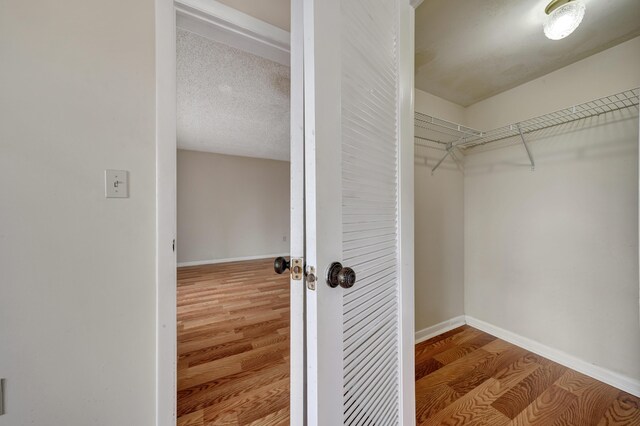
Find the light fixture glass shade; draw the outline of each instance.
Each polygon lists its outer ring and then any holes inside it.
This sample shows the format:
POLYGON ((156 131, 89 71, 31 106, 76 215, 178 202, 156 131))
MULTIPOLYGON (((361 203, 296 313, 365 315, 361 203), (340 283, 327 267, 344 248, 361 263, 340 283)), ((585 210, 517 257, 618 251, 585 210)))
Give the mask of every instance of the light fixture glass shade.
POLYGON ((559 40, 569 35, 580 25, 585 13, 585 6, 583 2, 579 0, 573 0, 553 10, 548 16, 543 26, 545 35, 552 40, 559 40))

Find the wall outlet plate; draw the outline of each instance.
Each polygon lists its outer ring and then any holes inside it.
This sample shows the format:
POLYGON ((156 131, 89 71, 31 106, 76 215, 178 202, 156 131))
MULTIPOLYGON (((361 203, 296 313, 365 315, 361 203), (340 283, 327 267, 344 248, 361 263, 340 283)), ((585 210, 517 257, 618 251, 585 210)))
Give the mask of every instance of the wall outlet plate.
POLYGON ((128 181, 128 172, 123 170, 105 170, 105 198, 128 198, 129 194, 128 181))

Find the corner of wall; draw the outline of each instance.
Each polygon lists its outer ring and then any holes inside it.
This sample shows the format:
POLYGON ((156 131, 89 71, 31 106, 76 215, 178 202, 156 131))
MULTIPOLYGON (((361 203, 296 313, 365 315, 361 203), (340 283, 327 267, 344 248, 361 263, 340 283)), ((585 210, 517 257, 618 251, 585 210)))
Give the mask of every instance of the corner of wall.
POLYGON ((466 108, 460 105, 434 95, 428 92, 415 88, 415 111, 419 112, 459 124, 466 125, 465 116, 465 112, 466 108))

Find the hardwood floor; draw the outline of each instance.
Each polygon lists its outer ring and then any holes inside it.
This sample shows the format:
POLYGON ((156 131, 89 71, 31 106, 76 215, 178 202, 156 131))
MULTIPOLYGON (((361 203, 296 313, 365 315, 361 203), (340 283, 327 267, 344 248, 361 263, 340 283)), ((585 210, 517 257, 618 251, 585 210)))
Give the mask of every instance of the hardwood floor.
MULTIPOLYGON (((289 276, 273 274, 272 259, 254 261, 178 268, 178 426, 231 425, 289 425, 289 276)), ((416 387, 417 425, 574 425, 579 426, 640 425, 640 399, 468 326, 463 326, 416 345, 416 387)))
POLYGON ((577 426, 640 425, 640 399, 603 383, 468 326, 463 326, 416 345, 416 389, 417 425, 573 425, 577 426))
POLYGON ((178 426, 231 425, 289 425, 289 280, 286 274, 276 275, 273 270, 273 259, 252 261, 178 268, 177 302, 178 306, 178 393, 177 398, 178 426))

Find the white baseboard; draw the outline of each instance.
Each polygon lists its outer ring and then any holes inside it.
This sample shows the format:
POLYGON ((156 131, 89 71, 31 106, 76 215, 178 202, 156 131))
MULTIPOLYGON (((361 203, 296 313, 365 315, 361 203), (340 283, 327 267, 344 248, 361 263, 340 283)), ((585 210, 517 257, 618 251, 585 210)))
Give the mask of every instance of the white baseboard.
POLYGON ((415 344, 419 343, 446 332, 465 324, 465 316, 464 315, 456 317, 450 319, 434 325, 415 332, 415 344))
POLYGON ((566 353, 525 337, 469 316, 465 316, 465 320, 466 324, 513 344, 579 372, 608 384, 636 396, 640 397, 640 381, 599 366, 595 365, 566 353))
POLYGON ((280 253, 281 254, 270 254, 240 257, 220 259, 205 260, 182 262, 177 263, 178 267, 192 266, 196 266, 210 264, 214 264, 244 261, 261 259, 270 258, 275 258, 280 256, 287 257, 290 255, 288 253, 284 254, 280 253))

